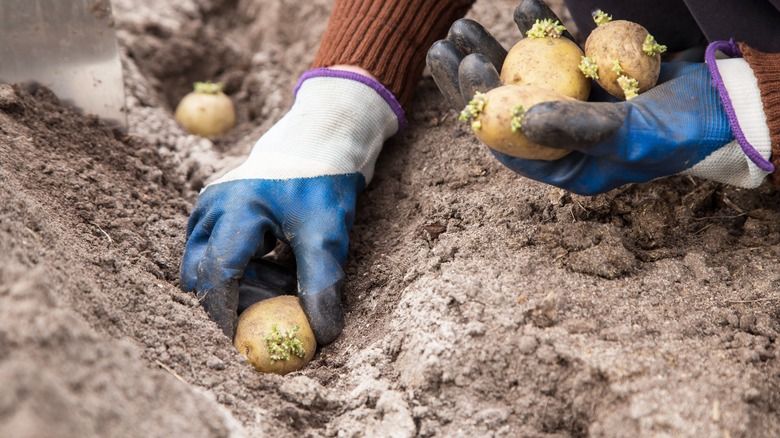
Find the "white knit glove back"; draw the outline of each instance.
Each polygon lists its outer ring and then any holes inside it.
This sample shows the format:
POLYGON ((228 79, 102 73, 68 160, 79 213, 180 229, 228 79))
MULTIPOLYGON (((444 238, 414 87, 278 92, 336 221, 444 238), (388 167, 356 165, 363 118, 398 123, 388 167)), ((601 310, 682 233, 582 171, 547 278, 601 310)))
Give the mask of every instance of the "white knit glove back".
POLYGON ((213 184, 242 179, 288 179, 352 173, 357 172, 363 175, 367 184, 373 178, 374 166, 384 141, 396 133, 400 127, 398 112, 401 107, 395 107, 368 84, 347 77, 351 73, 331 70, 340 76, 333 77, 323 76, 303 78, 297 92, 296 100, 290 111, 259 140, 244 163, 217 180, 213 184))

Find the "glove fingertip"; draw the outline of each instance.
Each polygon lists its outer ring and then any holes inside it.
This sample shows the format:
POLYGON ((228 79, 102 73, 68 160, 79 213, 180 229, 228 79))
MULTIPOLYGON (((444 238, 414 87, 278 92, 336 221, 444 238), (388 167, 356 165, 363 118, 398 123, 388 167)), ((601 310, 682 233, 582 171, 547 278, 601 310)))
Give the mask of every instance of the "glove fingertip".
POLYGON ((198 268, 199 260, 201 260, 206 247, 206 245, 202 244, 195 239, 190 239, 187 243, 179 269, 179 276, 180 288, 186 292, 190 292, 195 289, 198 279, 198 268))
POLYGON ((622 125, 626 113, 619 105, 604 103, 593 103, 570 101, 553 101, 540 103, 530 108, 523 118, 522 132, 531 140, 544 146, 580 150, 586 150, 614 134, 622 125))
POLYGON ((467 18, 461 18, 453 23, 450 29, 446 39, 452 42, 465 54, 480 53, 486 57, 495 67, 497 71, 501 70, 504 61, 507 55, 507 51, 482 25, 475 21, 467 18))
POLYGON ((447 40, 439 40, 432 45, 429 50, 426 57, 426 63, 433 78, 438 87, 449 103, 451 107, 459 111, 464 107, 466 103, 463 96, 461 95, 458 83, 458 67, 465 55, 451 42, 447 40))
MULTIPOLYGON (((524 0, 514 9, 513 18, 519 30, 524 37, 533 26, 537 20, 551 19, 555 21, 561 21, 557 15, 541 0, 524 0)), ((576 42, 568 30, 563 33, 564 37, 576 42)))
POLYGON ((183 291, 188 292, 193 292, 196 282, 196 278, 192 275, 189 272, 185 266, 184 261, 180 267, 179 274, 179 281, 180 287, 183 291))
POLYGON ((318 344, 322 346, 329 344, 339 337, 345 325, 344 315, 341 303, 340 291, 343 281, 338 281, 337 283, 322 290, 314 293, 303 293, 299 295, 302 307, 308 319, 318 344))
POLYGON ((471 54, 464 58, 459 67, 458 76, 461 94, 466 100, 470 100, 474 96, 477 91, 484 93, 494 88, 501 86, 501 82, 499 74, 490 60, 482 54, 471 54))
POLYGON ((202 291, 198 290, 198 298, 204 308, 211 319, 216 323, 226 336, 232 340, 235 334, 238 318, 238 308, 239 300, 237 286, 235 287, 228 287, 218 288, 202 291))

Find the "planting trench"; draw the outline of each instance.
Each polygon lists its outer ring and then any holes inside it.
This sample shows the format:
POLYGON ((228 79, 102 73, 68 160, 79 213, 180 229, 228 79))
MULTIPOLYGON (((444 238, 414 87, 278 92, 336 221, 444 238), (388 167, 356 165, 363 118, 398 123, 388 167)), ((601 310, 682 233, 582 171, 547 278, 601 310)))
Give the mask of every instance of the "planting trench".
MULTIPOLYGON (((678 176, 593 197, 579 197, 520 177, 499 165, 456 118, 427 76, 420 82, 410 114, 411 126, 386 144, 370 186, 359 198, 343 297, 348 326, 336 342, 320 350, 306 369, 284 377, 257 374, 245 363, 191 295, 180 291, 177 278, 187 218, 202 184, 235 165, 292 103, 291 89, 312 58, 327 21, 331 1, 191 0, 168 2, 114 0, 128 94, 129 132, 114 132, 95 119, 66 109, 47 89, 0 86, 0 436, 423 436, 779 436, 780 359, 777 348, 780 272, 780 193, 769 187, 748 191, 678 176), (172 121, 172 109, 194 80, 222 80, 238 107, 238 128, 213 142, 187 135, 172 121)), ((479 1, 471 13, 509 47, 517 37, 510 18, 514 1, 479 1)))

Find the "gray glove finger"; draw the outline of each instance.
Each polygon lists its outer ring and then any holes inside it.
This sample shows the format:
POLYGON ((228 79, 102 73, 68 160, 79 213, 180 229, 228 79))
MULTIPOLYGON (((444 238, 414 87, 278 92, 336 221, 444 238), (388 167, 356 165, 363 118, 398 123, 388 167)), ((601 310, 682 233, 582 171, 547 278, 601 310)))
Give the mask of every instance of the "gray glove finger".
MULTIPOLYGON (((513 16, 514 20, 518 28, 524 37, 529 30, 530 30, 537 20, 551 19, 555 21, 560 21, 556 14, 541 0, 524 0, 515 8, 513 16)), ((563 36, 573 41, 575 40, 568 31, 564 31, 563 36)))
POLYGON ((465 56, 450 40, 439 40, 432 45, 427 54, 426 61, 427 66, 436 84, 449 103, 452 108, 460 112, 466 104, 466 99, 461 95, 458 80, 458 71, 459 65, 465 56))
POLYGON ((507 52, 495 38, 481 25, 473 20, 464 18, 453 22, 446 39, 452 42, 465 54, 479 53, 485 56, 494 66, 496 70, 500 72, 507 54, 507 52))
POLYGON ((621 128, 627 113, 625 105, 620 103, 565 101, 554 101, 540 103, 531 107, 524 116, 522 126, 523 134, 532 141, 545 146, 586 151, 611 136, 621 128))
POLYGON ((235 281, 231 281, 229 285, 223 285, 204 292, 198 291, 197 296, 202 305, 211 319, 216 323, 226 336, 232 340, 236 330, 238 315, 237 311, 239 299, 238 286, 235 281))
POLYGON ((344 313, 341 304, 340 293, 343 287, 343 281, 339 281, 323 290, 308 294, 303 292, 299 294, 300 302, 315 335, 318 345, 326 345, 334 341, 340 335, 345 325, 344 313))
POLYGON ((460 92, 466 101, 470 101, 477 91, 484 93, 494 88, 501 86, 501 81, 499 75, 494 66, 488 58, 481 54, 476 53, 468 55, 464 58, 459 67, 458 76, 460 87, 460 92))

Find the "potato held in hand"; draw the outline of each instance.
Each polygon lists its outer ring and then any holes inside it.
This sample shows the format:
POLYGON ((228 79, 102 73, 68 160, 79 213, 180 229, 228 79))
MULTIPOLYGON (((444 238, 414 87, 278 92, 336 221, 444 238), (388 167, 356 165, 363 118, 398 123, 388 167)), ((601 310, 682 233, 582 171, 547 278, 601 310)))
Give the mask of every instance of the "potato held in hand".
POLYGON ((661 59, 660 54, 666 50, 666 46, 659 45, 644 27, 636 23, 623 20, 612 21, 610 16, 597 9, 594 13, 594 19, 598 25, 589 36, 585 45, 585 56, 582 61, 580 68, 585 75, 596 80, 608 93, 615 97, 628 100, 656 85, 660 72, 661 59))
POLYGON ((285 374, 302 369, 313 358, 316 348, 316 340, 297 297, 293 296, 283 295, 258 302, 246 309, 239 317, 234 343, 235 348, 248 358, 250 364, 258 371, 267 373, 285 374))
POLYGON ((194 86, 194 90, 185 96, 179 103, 175 112, 175 120, 181 124, 187 131, 193 134, 208 138, 213 138, 226 132, 235 126, 236 119, 234 106, 231 99, 222 92, 222 83, 198 82, 194 86))
POLYGON ((581 100, 587 100, 591 89, 591 82, 589 78, 585 77, 579 69, 579 64, 584 53, 576 43, 562 36, 565 29, 559 22, 548 19, 537 21, 531 29, 527 32, 527 36, 514 45, 506 57, 501 71, 500 78, 503 84, 532 85, 553 90, 566 96, 581 100))
POLYGON ((504 85, 484 93, 478 93, 461 114, 461 120, 469 121, 478 139, 496 151, 519 158, 551 161, 558 159, 568 154, 569 150, 552 148, 533 143, 521 131, 522 119, 526 111, 536 104, 542 102, 571 99, 554 91, 539 87, 527 85, 504 85))

